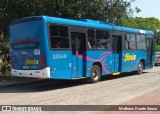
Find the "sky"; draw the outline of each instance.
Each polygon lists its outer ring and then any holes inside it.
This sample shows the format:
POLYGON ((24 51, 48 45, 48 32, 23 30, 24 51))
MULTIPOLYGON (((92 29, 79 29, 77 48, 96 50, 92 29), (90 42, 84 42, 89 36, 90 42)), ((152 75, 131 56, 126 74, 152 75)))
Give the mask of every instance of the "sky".
MULTIPOLYGON (((141 12, 137 14, 138 13, 134 13, 134 17, 145 17, 143 18, 148 17, 154 17, 158 19, 160 19, 160 0, 137 0, 134 2, 132 2, 131 7, 133 9, 135 9, 136 6, 141 9, 141 12)), ((131 0, 126 0, 129 1, 131 0)))

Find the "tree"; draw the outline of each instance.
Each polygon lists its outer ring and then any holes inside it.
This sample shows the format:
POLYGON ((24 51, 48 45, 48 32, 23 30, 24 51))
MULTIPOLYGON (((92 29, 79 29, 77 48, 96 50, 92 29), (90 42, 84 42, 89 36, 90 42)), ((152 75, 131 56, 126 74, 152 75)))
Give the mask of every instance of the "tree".
POLYGON ((160 51, 160 45, 159 47, 160 43, 160 29, 159 31, 160 27, 160 20, 159 20, 156 18, 152 17, 146 18, 139 17, 133 18, 135 17, 132 17, 128 18, 124 20, 120 20, 119 23, 121 26, 125 26, 133 28, 143 29, 146 30, 150 30, 154 32, 155 33, 155 37, 156 47, 155 46, 156 51, 160 51))
POLYGON ((7 72, 5 71, 10 71, 10 62, 9 49, 9 45, 8 40, 4 38, 4 34, 2 33, 0 36, 0 61, 1 59, 0 64, 0 73, 4 74, 5 73, 7 72))
POLYGON ((151 30, 155 32, 160 28, 160 21, 157 19, 153 17, 145 18, 139 17, 133 18, 135 17, 130 17, 132 18, 129 18, 125 20, 121 20, 121 21, 120 25, 123 26, 131 27, 136 28, 142 29, 151 30))
POLYGON ((8 26, 10 21, 20 18, 36 15, 45 15, 61 17, 74 19, 85 18, 93 19, 117 23, 117 20, 126 18, 131 14, 133 10, 130 7, 132 2, 128 2, 124 0, 76 0, 33 0, 0 0, 0 15, 1 13, 0 22, 0 31, 2 31, 6 34, 8 34, 8 26))
POLYGON ((9 23, 13 20, 29 16, 35 16, 44 15, 60 17, 75 19, 85 18, 98 20, 110 22, 119 23, 118 19, 119 20, 122 20, 129 17, 133 10, 130 7, 132 1, 130 2, 125 1, 127 0, 0 0, 0 15, 1 13, 0 20, 0 35, 3 34, 3 38, 0 38, 0 49, 1 56, 2 54, 5 60, 9 52, 8 37, 8 33, 9 23))

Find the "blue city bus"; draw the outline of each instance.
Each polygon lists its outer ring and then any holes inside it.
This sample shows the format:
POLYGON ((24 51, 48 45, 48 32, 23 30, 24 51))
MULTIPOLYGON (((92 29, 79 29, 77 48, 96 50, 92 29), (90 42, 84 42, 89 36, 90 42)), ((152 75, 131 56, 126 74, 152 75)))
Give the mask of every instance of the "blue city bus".
POLYGON ((9 32, 10 52, 12 63, 12 76, 27 77, 45 78, 58 79, 65 79, 72 80, 76 79, 85 78, 89 79, 93 83, 98 82, 102 76, 106 76, 109 74, 117 75, 121 73, 128 72, 133 72, 138 74, 142 73, 144 69, 153 68, 154 52, 154 34, 152 31, 123 27, 114 25, 116 24, 102 22, 102 21, 86 19, 74 20, 54 17, 44 16, 35 16, 31 17, 28 17, 12 21, 9 26, 9 32))

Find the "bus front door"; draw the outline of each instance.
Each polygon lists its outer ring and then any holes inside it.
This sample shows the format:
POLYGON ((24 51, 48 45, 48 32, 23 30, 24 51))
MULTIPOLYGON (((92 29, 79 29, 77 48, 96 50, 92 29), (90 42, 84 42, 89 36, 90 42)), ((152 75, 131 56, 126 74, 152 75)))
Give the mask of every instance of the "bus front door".
POLYGON ((153 51, 154 53, 153 46, 153 39, 152 38, 148 38, 146 39, 147 47, 147 53, 146 66, 148 68, 152 68, 153 66, 153 51))
POLYGON ((113 62, 111 63, 113 63, 112 67, 113 75, 115 72, 115 76, 117 73, 118 75, 121 69, 121 63, 122 55, 121 57, 122 53, 122 36, 118 36, 114 35, 112 37, 112 43, 113 57, 113 62))
POLYGON ((86 63, 85 57, 86 53, 86 42, 85 33, 81 33, 71 32, 71 36, 72 48, 72 78, 76 78, 85 77, 86 73, 86 67, 85 69, 86 63))

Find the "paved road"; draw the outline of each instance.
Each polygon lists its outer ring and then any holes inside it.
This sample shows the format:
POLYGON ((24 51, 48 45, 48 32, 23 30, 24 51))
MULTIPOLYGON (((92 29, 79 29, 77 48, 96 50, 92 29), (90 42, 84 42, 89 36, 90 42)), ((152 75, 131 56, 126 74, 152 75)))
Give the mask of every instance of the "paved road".
MULTIPOLYGON (((148 70, 147 70, 141 75, 137 75, 125 74, 118 76, 107 76, 104 78, 99 82, 95 84, 86 84, 83 80, 67 81, 60 81, 46 80, 42 82, 37 83, 18 86, 4 88, 0 89, 0 104, 7 105, 59 105, 63 104, 68 105, 115 105, 122 104, 126 102, 139 96, 142 96, 146 94, 154 91, 160 89, 160 67, 155 67, 155 68, 148 70)), ((74 113, 80 113, 78 112, 71 112, 74 113)), ((71 113, 69 112, 63 112, 66 113, 71 113)))

